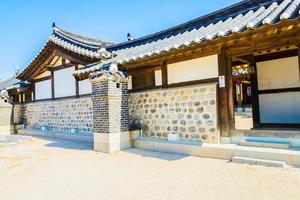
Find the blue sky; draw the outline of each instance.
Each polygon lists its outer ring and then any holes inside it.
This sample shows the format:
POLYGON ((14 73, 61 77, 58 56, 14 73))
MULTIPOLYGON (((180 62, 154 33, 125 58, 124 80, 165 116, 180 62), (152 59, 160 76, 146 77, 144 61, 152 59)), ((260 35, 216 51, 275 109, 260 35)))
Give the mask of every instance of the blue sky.
POLYGON ((50 0, 46 1, 38 0, 0 0, 0 24, 1 28, 0 35, 0 42, 1 46, 0 57, 0 79, 4 79, 14 74, 17 68, 22 69, 26 66, 37 53, 50 36, 52 22, 56 22, 57 25, 67 30, 77 33, 113 42, 121 42, 126 40, 126 35, 129 31, 135 37, 139 37, 171 27, 240 1, 238 0, 149 0, 112 0, 108 1, 100 0, 50 0))

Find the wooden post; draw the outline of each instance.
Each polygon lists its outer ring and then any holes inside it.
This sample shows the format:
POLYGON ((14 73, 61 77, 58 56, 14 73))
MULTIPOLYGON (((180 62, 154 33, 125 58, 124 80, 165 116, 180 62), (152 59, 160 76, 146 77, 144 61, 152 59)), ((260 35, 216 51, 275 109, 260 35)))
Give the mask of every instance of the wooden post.
MULTIPOLYGON (((76 98, 79 98, 79 81, 77 77, 75 77, 75 94, 76 98)), ((78 65, 75 65, 75 71, 78 70, 78 65)))
POLYGON ((257 68, 255 59, 254 55, 251 55, 250 64, 253 67, 254 71, 254 72, 250 74, 251 81, 252 99, 252 112, 253 124, 253 128, 260 128, 260 122, 259 105, 259 100, 258 87, 257 72, 257 68))
POLYGON ((51 74, 51 88, 52 100, 56 99, 55 98, 55 92, 54 77, 54 72, 52 69, 51 74))
POLYGON ((299 71, 299 78, 300 76, 300 44, 298 44, 297 46, 298 50, 297 48, 298 55, 298 59, 299 71))
POLYGON ((165 62, 163 62, 161 66, 162 74, 162 87, 164 88, 168 88, 168 74, 167 63, 165 62))
POLYGON ((34 102, 36 98, 35 91, 35 83, 33 83, 32 89, 33 87, 32 91, 33 95, 32 100, 34 102))
POLYGON ((230 136, 230 132, 234 129, 234 109, 232 91, 232 62, 231 58, 227 55, 226 49, 222 48, 219 53, 218 57, 219 69, 219 76, 224 76, 225 78, 225 87, 219 87, 218 95, 218 99, 219 105, 218 104, 219 116, 219 123, 220 135, 223 137, 228 137, 230 136))

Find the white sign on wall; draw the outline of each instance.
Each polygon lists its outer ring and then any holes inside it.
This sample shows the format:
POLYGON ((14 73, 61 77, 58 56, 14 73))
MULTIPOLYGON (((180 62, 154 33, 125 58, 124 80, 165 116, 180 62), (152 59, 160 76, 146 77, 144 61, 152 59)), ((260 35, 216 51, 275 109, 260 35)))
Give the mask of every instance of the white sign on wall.
POLYGON ((224 76, 219 76, 219 87, 221 88, 225 88, 226 87, 225 82, 225 76, 223 75, 224 76))

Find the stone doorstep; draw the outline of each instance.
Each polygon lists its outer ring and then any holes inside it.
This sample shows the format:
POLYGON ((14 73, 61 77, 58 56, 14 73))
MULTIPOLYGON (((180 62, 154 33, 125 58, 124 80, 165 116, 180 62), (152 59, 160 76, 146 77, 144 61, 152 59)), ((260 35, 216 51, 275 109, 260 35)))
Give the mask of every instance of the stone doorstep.
POLYGON ((274 148, 285 149, 289 149, 290 147, 289 143, 277 142, 279 143, 275 142, 271 142, 255 141, 241 140, 240 145, 242 146, 257 147, 274 148))
POLYGON ((237 163, 243 164, 256 165, 260 165, 270 167, 277 167, 282 168, 286 166, 286 163, 282 161, 278 161, 262 159, 253 158, 245 157, 234 156, 233 158, 232 156, 232 162, 237 163))
POLYGON ((94 142, 94 150, 99 152, 108 153, 112 153, 127 149, 131 148, 131 144, 130 140, 124 140, 124 141, 116 143, 106 143, 94 142))
POLYGON ((94 142, 107 143, 119 143, 126 140, 129 140, 130 136, 129 137, 129 132, 123 132, 121 133, 109 133, 111 134, 105 133, 94 133, 94 142))
POLYGON ((129 132, 123 132, 121 133, 115 133, 111 134, 105 133, 94 133, 94 150, 97 151, 107 153, 111 153, 116 152, 121 150, 126 149, 131 147, 130 135, 129 132))
POLYGON ((286 164, 296 166, 300 166, 300 151, 294 150, 270 148, 255 147, 241 146, 234 144, 198 144, 172 143, 164 141, 149 139, 141 138, 134 141, 134 147, 142 149, 162 152, 182 154, 186 155, 203 157, 210 158, 230 160, 235 156, 242 157, 247 157, 265 160, 273 160, 285 162, 286 164))

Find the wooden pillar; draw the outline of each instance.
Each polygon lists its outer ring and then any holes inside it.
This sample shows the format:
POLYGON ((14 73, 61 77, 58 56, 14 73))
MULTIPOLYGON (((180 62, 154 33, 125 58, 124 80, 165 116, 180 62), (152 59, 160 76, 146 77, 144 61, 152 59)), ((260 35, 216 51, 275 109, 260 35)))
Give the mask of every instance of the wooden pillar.
POLYGON ((300 42, 297 46, 298 50, 297 48, 298 55, 298 59, 299 71, 299 78, 300 76, 300 42))
POLYGON ((55 98, 55 86, 54 82, 55 84, 54 79, 54 72, 52 69, 51 74, 51 88, 52 100, 56 99, 55 98))
POLYGON ((231 58, 227 55, 226 49, 222 48, 219 53, 218 57, 219 69, 219 74, 220 78, 221 76, 225 77, 225 82, 224 86, 219 85, 218 98, 219 106, 218 104, 219 116, 219 123, 220 135, 223 137, 228 137, 230 136, 230 132, 234 129, 234 107, 233 100, 232 87, 233 89, 232 80, 232 62, 231 58))
POLYGON ((32 101, 35 101, 36 97, 35 92, 35 82, 34 82, 32 87, 33 89, 32 90, 33 96, 32 97, 32 101))
POLYGON ((253 124, 253 128, 260 128, 260 122, 259 105, 259 100, 258 87, 257 72, 257 68, 255 58, 253 54, 252 54, 250 58, 250 64, 253 68, 254 72, 250 74, 251 83, 252 99, 252 112, 253 124))
MULTIPOLYGON (((77 77, 75 77, 75 94, 76 98, 79 98, 79 81, 77 77)), ((78 70, 78 65, 75 65, 75 71, 78 70)))
POLYGON ((161 66, 162 74, 162 87, 164 88, 168 88, 168 73, 167 62, 163 62, 161 66))

